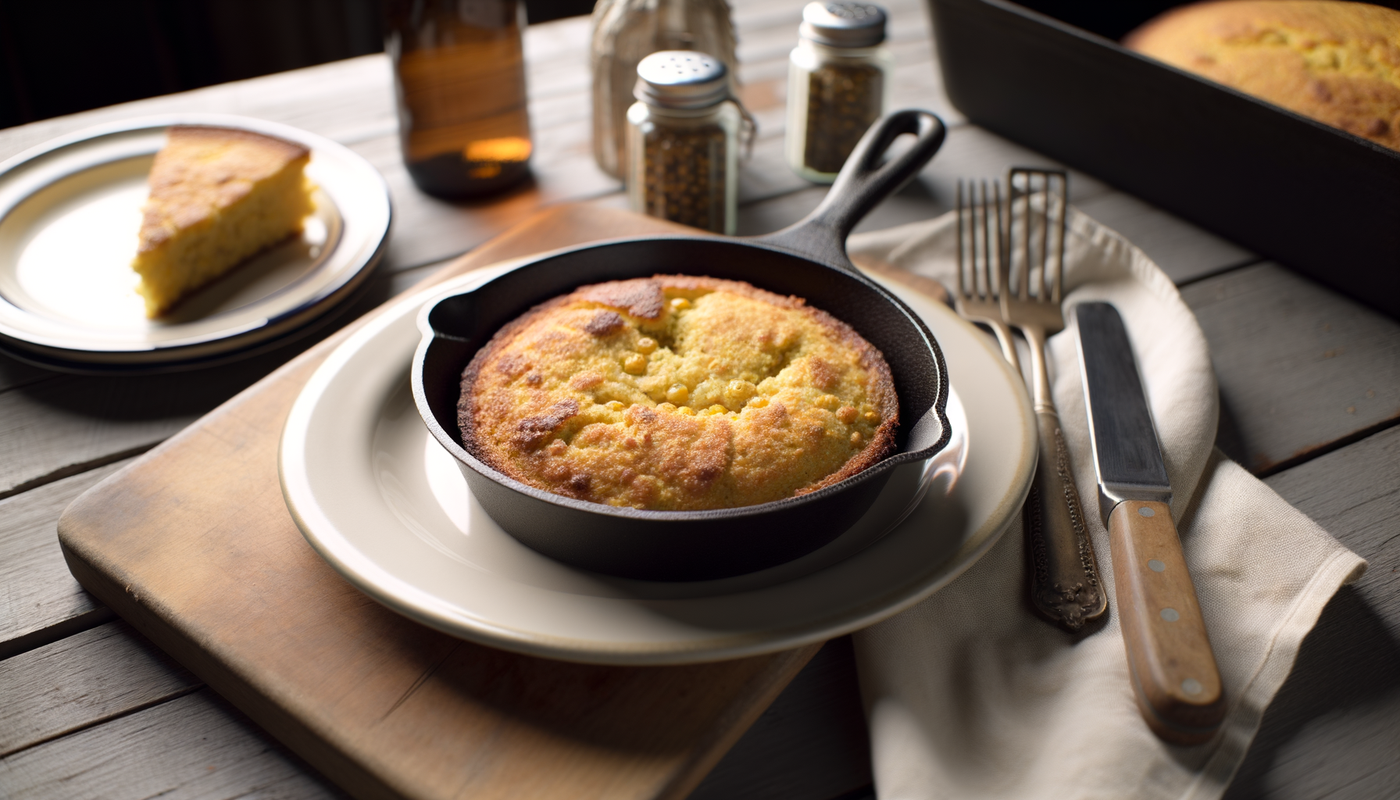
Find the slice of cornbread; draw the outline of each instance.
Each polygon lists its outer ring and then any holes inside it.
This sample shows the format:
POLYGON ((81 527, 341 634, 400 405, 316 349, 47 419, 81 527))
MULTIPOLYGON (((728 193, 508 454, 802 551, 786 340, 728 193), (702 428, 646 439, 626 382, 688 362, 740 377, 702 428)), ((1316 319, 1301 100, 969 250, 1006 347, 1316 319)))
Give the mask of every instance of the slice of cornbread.
POLYGON ((311 152, 301 145, 243 130, 198 126, 176 126, 169 129, 167 145, 157 154, 149 175, 150 196, 143 209, 138 252, 131 266, 141 277, 138 291, 145 299, 147 317, 155 318, 167 312, 182 298, 238 266, 254 254, 301 231, 304 218, 312 211, 311 188, 303 174, 311 152))
POLYGON ((502 329, 476 356, 464 372, 458 418, 465 445, 478 459, 516 480, 560 495, 617 506, 676 511, 737 507, 784 499, 832 485, 878 462, 892 450, 899 412, 891 373, 880 352, 848 326, 798 298, 779 296, 744 283, 700 277, 659 275, 652 278, 593 285, 541 305, 502 329))

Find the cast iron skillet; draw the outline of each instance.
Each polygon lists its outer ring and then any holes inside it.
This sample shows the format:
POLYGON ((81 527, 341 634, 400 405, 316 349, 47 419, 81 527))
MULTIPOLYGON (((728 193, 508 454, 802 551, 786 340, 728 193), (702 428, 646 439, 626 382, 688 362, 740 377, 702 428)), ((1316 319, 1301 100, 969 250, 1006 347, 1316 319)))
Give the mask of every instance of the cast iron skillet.
POLYGON ((845 252, 845 236, 870 209, 918 173, 942 144, 946 128, 929 112, 906 110, 883 117, 864 135, 822 204, 802 222, 771 235, 745 240, 714 237, 667 236, 611 241, 554 253, 529 263, 469 291, 439 299, 425 307, 417 320, 424 337, 416 353, 411 380, 416 405, 433 436, 455 457, 477 502, 500 526, 529 547, 564 563, 605 574, 647 580, 702 580, 747 573, 790 561, 828 543, 859 519, 888 485, 892 491, 886 502, 909 502, 917 491, 924 466, 950 439, 945 409, 948 387, 945 363, 934 337, 911 308, 854 269, 845 252), (611 507, 556 495, 519 483, 478 461, 463 448, 456 419, 462 372, 476 352, 498 329, 535 305, 585 284, 649 276, 660 273, 691 274, 746 281, 782 295, 794 295, 848 323, 883 353, 892 370, 901 410, 894 455, 842 482, 807 495, 748 507, 692 512, 663 512, 611 507), (899 134, 915 134, 914 145, 882 166, 879 161, 899 134))

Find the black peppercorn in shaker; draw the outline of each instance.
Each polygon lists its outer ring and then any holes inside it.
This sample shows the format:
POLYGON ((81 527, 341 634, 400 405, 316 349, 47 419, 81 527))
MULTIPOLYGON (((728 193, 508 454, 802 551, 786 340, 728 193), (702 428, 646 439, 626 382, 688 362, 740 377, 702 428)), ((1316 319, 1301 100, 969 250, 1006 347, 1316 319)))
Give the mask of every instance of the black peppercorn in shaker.
POLYGON ((886 14, 879 6, 856 2, 811 2, 804 9, 799 44, 790 55, 788 110, 785 150, 788 163, 797 174, 814 182, 831 183, 863 134, 884 112, 893 58, 884 45, 886 14))
POLYGON ((731 95, 727 68, 721 60, 694 51, 663 51, 649 55, 639 63, 634 94, 638 101, 627 110, 627 184, 632 210, 714 232, 732 234, 735 229, 737 198, 737 142, 744 115, 731 95))

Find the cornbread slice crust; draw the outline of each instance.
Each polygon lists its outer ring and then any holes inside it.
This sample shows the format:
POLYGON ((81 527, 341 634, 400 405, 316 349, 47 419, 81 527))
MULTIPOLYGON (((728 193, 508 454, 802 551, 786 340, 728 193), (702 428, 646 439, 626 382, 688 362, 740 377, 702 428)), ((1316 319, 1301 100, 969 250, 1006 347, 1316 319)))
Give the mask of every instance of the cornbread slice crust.
POLYGON ((697 510, 747 506, 816 491, 868 468, 893 450, 899 409, 890 371, 881 354, 847 325, 797 298, 779 296, 744 283, 692 276, 658 275, 650 278, 591 285, 536 307, 500 330, 464 370, 458 416, 465 447, 480 461, 520 482, 564 496, 605 504, 655 510, 697 510))
POLYGON ((1173 8, 1124 37, 1125 47, 1362 137, 1400 151, 1400 11, 1368 4, 1327 0, 1223 0, 1173 8))
POLYGON ((142 277, 137 291, 144 297, 147 316, 153 318, 168 312, 179 300, 243 263, 250 256, 301 231, 304 218, 312 212, 311 188, 302 174, 311 152, 299 144, 243 130, 198 126, 171 126, 166 146, 157 154, 149 175, 150 195, 143 209, 138 251, 131 267, 142 277))

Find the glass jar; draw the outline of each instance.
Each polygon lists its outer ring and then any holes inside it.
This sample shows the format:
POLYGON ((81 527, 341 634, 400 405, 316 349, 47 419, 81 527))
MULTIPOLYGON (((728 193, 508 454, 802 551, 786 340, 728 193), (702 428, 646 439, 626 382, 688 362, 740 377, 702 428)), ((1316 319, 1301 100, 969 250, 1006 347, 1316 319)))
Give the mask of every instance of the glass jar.
POLYGON ((744 115, 729 91, 728 70, 722 61, 694 51, 662 51, 645 57, 638 66, 634 93, 637 100, 627 111, 627 184, 632 210, 717 233, 734 234, 736 224, 738 139, 744 115))
POLYGON ((595 159, 602 170, 614 177, 626 180, 626 113, 632 104, 638 64, 646 56, 657 51, 676 50, 698 51, 710 54, 725 63, 731 76, 736 74, 735 38, 727 0, 598 0, 592 16, 593 30, 591 44, 593 127, 593 144, 595 159))
POLYGON ((388 0, 386 7, 386 49, 392 60, 403 158, 414 184, 429 194, 453 199, 502 189, 527 177, 532 145, 528 117, 522 37, 526 11, 522 0, 388 0))
POLYGON ((790 53, 788 107, 785 149, 787 163, 800 176, 816 183, 831 183, 866 130, 885 112, 894 62, 889 49, 881 44, 885 38, 886 14, 879 6, 855 2, 811 2, 804 9, 798 46, 790 53))

